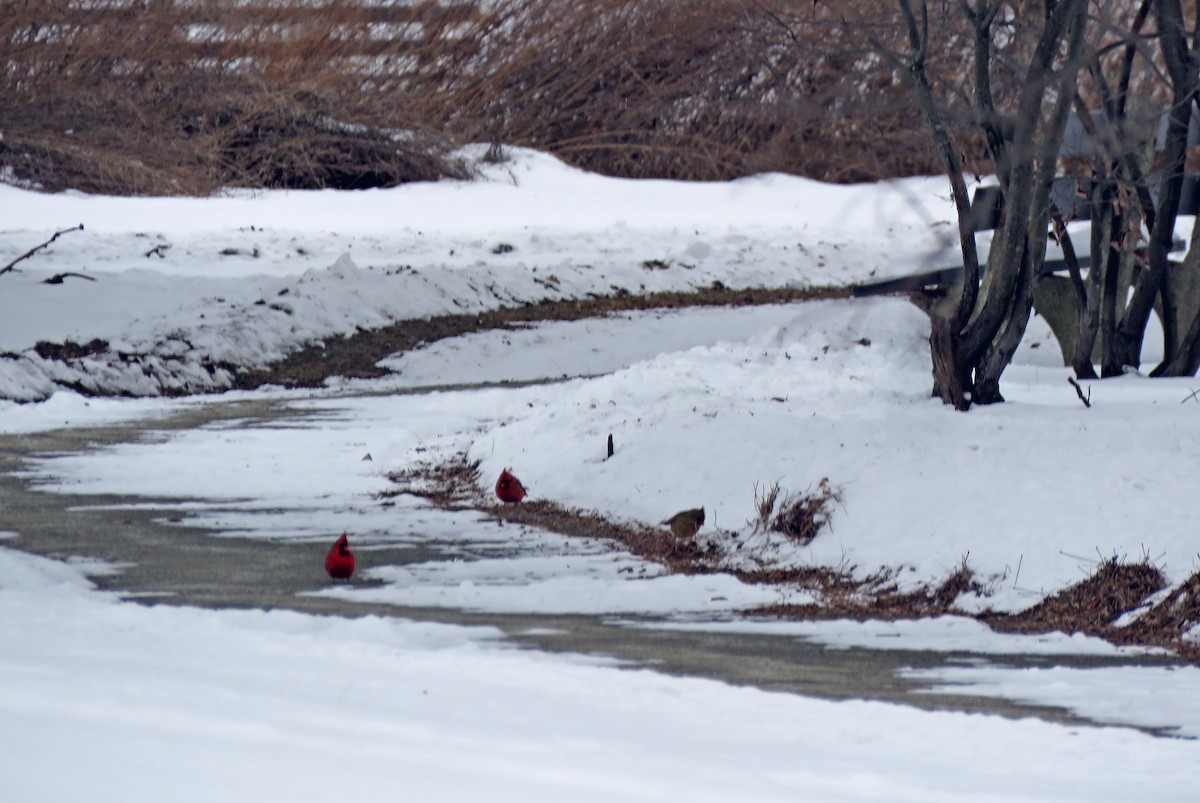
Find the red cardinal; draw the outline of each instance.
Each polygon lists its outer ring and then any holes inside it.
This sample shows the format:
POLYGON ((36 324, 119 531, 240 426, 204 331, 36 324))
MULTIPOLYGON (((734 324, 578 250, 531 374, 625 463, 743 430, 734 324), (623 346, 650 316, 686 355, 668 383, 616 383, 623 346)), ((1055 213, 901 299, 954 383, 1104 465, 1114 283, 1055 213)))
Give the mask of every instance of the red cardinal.
POLYGON ((350 579, 355 569, 355 558, 348 548, 347 534, 344 532, 333 545, 325 556, 324 566, 328 574, 335 579, 350 579))
POLYGON ((501 473, 495 487, 496 494, 502 502, 515 504, 520 502, 526 494, 526 491, 518 478, 505 469, 501 473))

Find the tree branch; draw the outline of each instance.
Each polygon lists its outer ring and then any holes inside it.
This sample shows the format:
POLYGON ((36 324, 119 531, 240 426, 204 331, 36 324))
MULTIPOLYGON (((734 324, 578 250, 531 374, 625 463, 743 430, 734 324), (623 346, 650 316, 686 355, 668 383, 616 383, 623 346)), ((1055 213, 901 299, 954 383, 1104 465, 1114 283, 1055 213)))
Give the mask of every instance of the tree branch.
POLYGON ((84 226, 82 223, 77 226, 55 232, 53 236, 46 241, 36 246, 10 262, 2 268, 0 268, 0 275, 13 270, 18 263, 33 256, 39 251, 46 248, 54 242, 61 236, 67 233, 84 230, 84 226))
POLYGON ((928 18, 925 3, 921 4, 921 20, 919 24, 908 0, 898 0, 907 25, 910 50, 908 66, 918 104, 923 114, 951 185, 952 197, 956 207, 960 249, 963 258, 964 280, 963 286, 955 291, 961 295, 953 302, 958 305, 954 315, 957 328, 969 317, 980 270, 969 195, 963 174, 961 162, 944 124, 930 85, 924 61, 928 48, 928 18), (965 304, 969 294, 971 307, 965 304))
POLYGON ((1091 408, 1090 395, 1090 386, 1086 397, 1079 383, 1072 377, 1067 377, 1067 381, 1073 386, 1080 400, 1086 408, 1091 408))
MULTIPOLYGON (((1023 85, 1018 98, 1010 148, 1011 160, 1009 187, 1005 194, 1007 222, 993 241, 988 270, 981 282, 980 301, 962 332, 961 347, 969 363, 982 356, 1004 324, 1018 283, 1033 223, 1037 221, 1043 243, 1049 211, 1045 204, 1049 187, 1046 171, 1053 164, 1038 166, 1037 136, 1054 73, 1053 67, 1063 47, 1068 47, 1066 58, 1070 73, 1077 68, 1087 10, 1087 0, 1065 0, 1056 4, 1047 4, 1048 16, 1024 75, 1023 85)), ((1056 151, 1065 123, 1064 97, 1058 97, 1051 134, 1056 151)), ((1058 76, 1056 83, 1066 99, 1074 96, 1074 86, 1064 84, 1068 76, 1058 76)))

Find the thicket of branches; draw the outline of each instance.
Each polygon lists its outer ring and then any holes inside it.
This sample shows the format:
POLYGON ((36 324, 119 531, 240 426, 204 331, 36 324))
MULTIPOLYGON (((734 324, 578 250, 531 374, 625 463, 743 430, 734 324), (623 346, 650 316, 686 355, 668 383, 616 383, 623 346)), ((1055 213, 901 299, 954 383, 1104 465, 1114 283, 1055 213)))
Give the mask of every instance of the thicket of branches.
POLYGON ((1187 257, 1179 263, 1169 259, 1182 197, 1200 93, 1200 21, 1195 2, 1180 0, 961 0, 951 3, 916 0, 877 0, 879 10, 897 13, 904 40, 877 41, 878 51, 910 74, 914 101, 922 110, 953 190, 964 269, 962 281, 915 298, 930 315, 935 394, 958 408, 1003 401, 998 381, 1017 349, 1035 304, 1053 325, 1067 361, 1081 377, 1116 376, 1139 369, 1150 315, 1156 310, 1163 329, 1162 361, 1151 370, 1154 376, 1193 376, 1200 365, 1200 232, 1196 227, 1187 257), (974 236, 976 213, 968 189, 969 167, 962 155, 963 130, 974 130, 995 173, 1004 213, 985 261, 979 257, 974 236), (1069 279, 1044 271, 1048 230, 1062 245, 1069 279), (1075 214, 1091 223, 1088 243, 1073 243, 1065 223, 1075 214), (1069 199, 1053 194, 1057 175, 1075 170, 1069 199), (1079 127, 1077 143, 1066 142, 1072 117, 1079 127))
POLYGON ((938 160, 900 78, 822 4, 735 0, 524 0, 423 2, 187 0, 10 0, 0 18, 0 45, 5 55, 0 82, 0 164, 11 178, 54 189, 143 194, 209 192, 220 186, 285 187, 366 187, 459 174, 463 168, 446 156, 457 142, 494 141, 542 148, 587 169, 623 176, 723 179, 764 171, 783 171, 836 182, 936 172, 938 160))

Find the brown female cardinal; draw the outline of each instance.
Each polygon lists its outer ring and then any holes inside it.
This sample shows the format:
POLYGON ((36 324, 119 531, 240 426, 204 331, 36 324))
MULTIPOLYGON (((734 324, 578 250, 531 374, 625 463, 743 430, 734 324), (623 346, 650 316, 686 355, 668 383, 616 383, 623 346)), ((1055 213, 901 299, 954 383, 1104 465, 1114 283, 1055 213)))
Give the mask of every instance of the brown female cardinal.
POLYGON ((350 579, 355 569, 356 561, 348 546, 347 533, 343 532, 325 556, 324 565, 327 572, 333 579, 350 579))
POLYGON ((519 479, 510 473, 508 469, 503 469, 495 487, 496 494, 502 502, 515 504, 520 502, 527 493, 519 479))
POLYGON ((705 522, 705 514, 703 508, 680 511, 662 523, 670 526, 673 535, 678 538, 687 539, 695 536, 705 522))

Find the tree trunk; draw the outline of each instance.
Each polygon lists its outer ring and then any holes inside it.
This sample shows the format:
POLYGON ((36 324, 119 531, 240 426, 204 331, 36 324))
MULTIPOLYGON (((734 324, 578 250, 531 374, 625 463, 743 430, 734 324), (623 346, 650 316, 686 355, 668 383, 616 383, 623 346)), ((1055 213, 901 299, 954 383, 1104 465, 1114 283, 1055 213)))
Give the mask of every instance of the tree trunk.
POLYGON ((1160 34, 1162 58, 1171 80, 1173 95, 1169 112, 1164 154, 1163 177, 1160 186, 1159 200, 1149 240, 1149 267, 1138 277, 1133 294, 1116 331, 1115 358, 1126 368, 1139 369, 1145 330, 1155 301, 1161 297, 1164 306, 1165 354, 1163 363, 1155 369, 1154 375, 1163 375, 1175 358, 1173 351, 1176 345, 1174 302, 1167 284, 1168 255, 1173 238, 1186 164, 1187 135, 1200 80, 1197 74, 1197 59, 1189 44, 1179 0, 1156 0, 1155 9, 1160 34))
POLYGON ((1200 314, 1196 314, 1189 328, 1181 340, 1180 345, 1171 368, 1170 376, 1194 376, 1200 368, 1200 314))
POLYGON ((1078 379, 1098 379, 1094 365, 1097 337, 1100 331, 1102 298, 1104 294, 1104 279, 1112 237, 1113 213, 1109 184, 1098 177, 1093 186, 1091 195, 1092 207, 1090 241, 1091 268, 1084 286, 1085 298, 1079 310, 1078 326, 1074 352, 1070 363, 1078 379))
POLYGON ((1175 302, 1172 330, 1177 337, 1172 350, 1173 358, 1169 363, 1165 362, 1164 376, 1194 376, 1199 367, 1200 329, 1200 241, 1200 225, 1193 228, 1192 239, 1187 256, 1182 262, 1171 267, 1168 279, 1175 302))
MULTIPOLYGON (((1122 364, 1118 353, 1116 333, 1119 312, 1118 305, 1118 290, 1120 283, 1122 253, 1114 248, 1106 246, 1104 251, 1102 279, 1103 284, 1100 311, 1100 323, 1102 346, 1101 377, 1123 376, 1122 364)), ((1119 231, 1124 224, 1124 216, 1120 214, 1112 214, 1110 232, 1119 231)))
POLYGON ((1033 270, 1030 263, 1035 260, 1039 266, 1044 261, 1045 237, 1039 237, 1036 245, 1031 248, 1028 243, 1024 249, 1016 288, 1013 294, 1011 306, 997 335, 988 348, 977 371, 971 400, 979 405, 1004 402, 999 386, 1000 376, 1009 364, 1024 334, 1032 308, 1033 286, 1033 270))
POLYGON ((931 328, 930 341, 933 365, 934 385, 933 395, 962 412, 970 408, 972 399, 967 395, 966 387, 960 372, 959 347, 959 328, 955 317, 942 314, 933 314, 931 318, 931 328))
POLYGON ((967 391, 970 386, 970 374, 964 374, 959 349, 959 325, 957 317, 958 299, 961 294, 961 288, 952 286, 947 294, 941 295, 935 292, 919 291, 910 295, 910 300, 929 315, 931 323, 930 344, 934 379, 932 395, 960 411, 968 410, 972 401, 967 391))
POLYGON ((924 65, 928 49, 928 9, 923 2, 916 11, 910 0, 897 0, 907 26, 910 49, 906 63, 916 97, 944 163, 958 213, 959 233, 964 265, 964 283, 952 286, 944 297, 934 300, 923 294, 913 298, 931 316, 930 340, 935 396, 963 411, 972 404, 1004 401, 998 383, 1024 333, 1032 306, 1033 281, 1043 262, 1051 206, 1049 196, 1071 100, 1075 94, 1088 5, 1087 0, 1046 0, 1044 20, 1028 62, 1015 108, 1007 118, 997 112, 990 88, 992 25, 1003 3, 959 4, 975 31, 975 121, 985 138, 1000 181, 1005 207, 1005 224, 995 232, 986 270, 980 275, 960 162, 948 135, 924 65))

